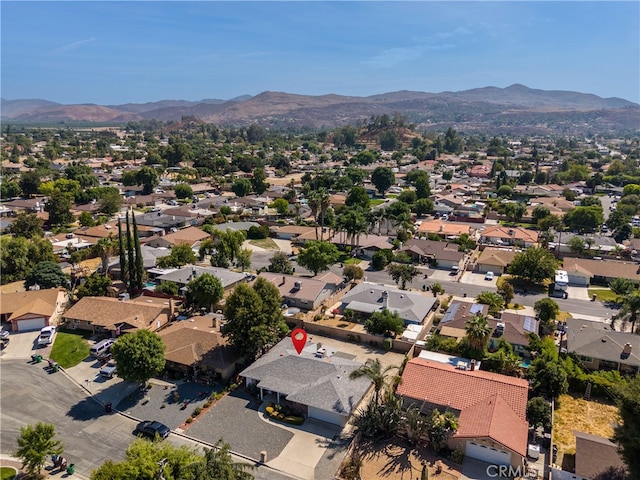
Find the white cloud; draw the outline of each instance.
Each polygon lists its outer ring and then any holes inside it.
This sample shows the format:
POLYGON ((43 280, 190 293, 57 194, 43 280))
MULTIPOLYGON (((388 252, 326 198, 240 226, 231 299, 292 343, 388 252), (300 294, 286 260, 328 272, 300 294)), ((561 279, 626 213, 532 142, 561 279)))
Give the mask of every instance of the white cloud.
POLYGON ((94 37, 93 37, 86 39, 77 41, 54 49, 52 53, 57 54, 62 53, 68 51, 74 50, 80 47, 85 44, 92 42, 96 40, 94 37))
POLYGON ((361 63, 377 68, 388 68, 400 63, 417 59, 421 57, 426 51, 438 51, 451 49, 456 46, 453 44, 444 44, 430 45, 420 45, 411 47, 397 48, 392 48, 383 51, 379 54, 361 63))

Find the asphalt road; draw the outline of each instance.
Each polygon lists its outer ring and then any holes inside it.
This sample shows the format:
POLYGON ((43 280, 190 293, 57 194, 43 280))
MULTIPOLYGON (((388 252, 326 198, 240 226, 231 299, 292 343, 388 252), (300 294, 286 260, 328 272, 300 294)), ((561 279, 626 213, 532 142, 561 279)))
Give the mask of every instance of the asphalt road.
MULTIPOLYGON (((46 363, 32 364, 25 360, 0 359, 0 368, 2 372, 2 388, 0 392, 0 425, 0 453, 11 454, 17 449, 16 439, 19 435, 21 427, 40 421, 55 424, 56 437, 62 441, 64 448, 64 455, 70 463, 74 463, 78 474, 88 478, 92 471, 108 460, 123 461, 126 448, 134 439, 133 433, 137 420, 118 414, 105 414, 103 407, 89 398, 86 391, 61 372, 48 374, 46 363)), ((286 480, 292 477, 261 466, 252 472, 257 480, 286 480)), ((173 445, 201 445, 188 438, 173 434, 168 439, 173 445)), ((245 461, 242 457, 234 456, 234 461, 245 461)))

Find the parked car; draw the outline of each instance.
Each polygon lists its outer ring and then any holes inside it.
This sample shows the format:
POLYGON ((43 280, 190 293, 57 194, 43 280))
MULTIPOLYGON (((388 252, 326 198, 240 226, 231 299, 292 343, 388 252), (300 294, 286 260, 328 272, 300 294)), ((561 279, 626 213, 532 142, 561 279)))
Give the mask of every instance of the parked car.
POLYGON ((100 369, 100 375, 104 377, 111 378, 117 373, 117 369, 115 360, 111 359, 100 369))
POLYGON ((157 435, 164 439, 169 436, 170 430, 167 426, 157 421, 144 421, 139 423, 136 427, 135 434, 139 436, 141 435, 150 438, 154 439, 157 435))
POLYGON ((484 278, 486 280, 493 280, 494 276, 494 273, 490 271, 488 272, 487 272, 484 278))
POLYGON ((38 338, 37 343, 39 347, 44 347, 52 344, 55 336, 56 330, 55 326, 48 326, 42 328, 40 334, 38 338))
POLYGON ((11 333, 7 330, 4 330, 0 331, 0 340, 4 340, 9 338, 10 334, 11 333))

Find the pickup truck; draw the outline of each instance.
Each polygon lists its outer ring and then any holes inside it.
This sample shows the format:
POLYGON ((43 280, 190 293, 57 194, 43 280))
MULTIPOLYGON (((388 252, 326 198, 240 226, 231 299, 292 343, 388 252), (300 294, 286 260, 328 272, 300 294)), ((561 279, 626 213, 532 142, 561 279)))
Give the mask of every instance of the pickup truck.
POLYGON ((110 360, 101 368, 100 372, 99 372, 101 376, 109 378, 113 378, 117 371, 116 363, 114 359, 110 360))

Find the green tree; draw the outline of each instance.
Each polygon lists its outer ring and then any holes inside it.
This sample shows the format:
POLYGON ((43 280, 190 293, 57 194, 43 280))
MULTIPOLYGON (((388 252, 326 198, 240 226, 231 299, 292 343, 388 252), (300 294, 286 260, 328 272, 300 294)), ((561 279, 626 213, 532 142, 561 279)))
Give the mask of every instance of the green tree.
POLYGON ((169 295, 178 296, 179 294, 179 286, 176 282, 166 281, 161 283, 155 287, 155 292, 169 295))
POLYGON ((136 185, 143 185, 143 194, 148 195, 152 193, 154 189, 159 183, 159 177, 158 173, 155 168, 147 166, 143 166, 136 174, 136 185))
POLYGON ((380 396, 380 392, 385 386, 388 375, 391 370, 398 369, 397 366, 390 365, 384 368, 377 357, 376 359, 367 359, 365 363, 357 369, 352 371, 348 377, 353 380, 361 378, 367 378, 374 384, 375 404, 379 404, 380 396))
POLYGON ((370 208, 370 198, 364 187, 358 186, 356 185, 350 189, 348 194, 345 200, 345 205, 350 207, 354 207, 359 206, 365 211, 370 208))
POLYGON ((488 291, 483 291, 478 294, 475 298, 477 302, 481 304, 485 304, 489 306, 489 314, 493 315, 497 315, 505 306, 505 302, 503 297, 499 293, 488 291))
POLYGON ((617 296, 623 297, 630 294, 635 290, 637 285, 629 279, 621 278, 616 278, 609 283, 609 287, 617 296))
POLYGON ((485 315, 477 314, 465 322, 466 339, 469 347, 479 354, 484 353, 488 343, 491 332, 491 328, 485 315))
POLYGON ((508 281, 503 281, 497 288, 497 293, 503 298, 505 306, 508 306, 514 298, 514 290, 512 285, 508 281))
POLYGON ((246 237, 244 232, 227 229, 226 231, 214 230, 212 232, 212 246, 215 250, 211 252, 211 264, 214 266, 226 268, 233 262, 234 262, 246 237))
POLYGON ((144 384, 152 377, 161 373, 165 365, 165 345, 160 336, 148 330, 141 329, 134 332, 121 335, 112 347, 111 352, 115 361, 117 362, 118 376, 125 380, 144 384))
POLYGON ((585 207, 579 206, 567 212, 564 217, 563 223, 572 230, 576 230, 580 232, 594 232, 603 222, 603 210, 601 206, 589 206, 585 207))
POLYGON ((144 282, 144 262, 141 251, 141 247, 136 219, 134 215, 132 215, 133 231, 133 235, 134 259, 135 281, 134 285, 137 290, 142 290, 144 282))
POLYGON ((125 238, 123 234, 122 227, 122 223, 119 219, 118 224, 118 234, 119 256, 120 278, 124 283, 126 285, 128 285, 128 264, 126 252, 125 247, 125 238))
POLYGON ((434 449, 437 452, 441 451, 445 446, 448 439, 457 431, 459 424, 458 417, 451 411, 440 413, 438 409, 434 409, 430 418, 428 432, 430 441, 434 449))
POLYGON ((526 205, 522 203, 518 202, 511 202, 504 205, 504 212, 510 222, 519 222, 522 218, 526 210, 526 205))
POLYGON ((266 180, 266 176, 264 168, 255 168, 251 180, 252 187, 255 192, 259 195, 263 194, 269 187, 269 183, 266 180))
POLYGON ((336 263, 340 255, 339 251, 335 245, 325 241, 316 240, 314 241, 307 241, 298 255, 297 262, 299 265, 312 271, 313 271, 316 276, 319 272, 328 270, 330 266, 336 263))
POLYGON ((616 396, 618 407, 618 411, 621 422, 615 429, 614 434, 614 440, 619 446, 621 455, 627 467, 629 478, 640 478, 640 376, 636 375, 627 382, 618 385, 616 389, 616 396))
POLYGON ((93 248, 94 253, 101 258, 101 270, 103 275, 108 275, 109 259, 115 248, 115 242, 111 236, 99 239, 96 243, 93 248))
POLYGON ((550 215, 551 215, 550 208, 545 205, 538 205, 533 209, 532 214, 532 218, 534 222, 535 223, 536 223, 540 220, 550 215))
POLYGON ((37 195, 41 181, 41 175, 38 171, 32 170, 33 171, 23 172, 21 175, 19 182, 19 186, 21 190, 25 196, 37 195))
POLYGON ((31 476, 39 476, 40 472, 46 461, 47 455, 59 455, 64 451, 61 442, 55 439, 55 425, 39 422, 34 425, 30 424, 20 428, 20 434, 17 439, 18 448, 14 456, 22 460, 22 468, 26 470, 31 476))
POLYGON ((534 303, 534 309, 537 315, 541 322, 545 325, 548 330, 553 330, 553 322, 558 316, 560 312, 560 309, 557 303, 553 300, 549 298, 544 298, 534 303))
POLYGON ((157 263, 158 267, 163 268, 179 267, 190 264, 194 264, 197 262, 197 258, 190 245, 186 243, 180 243, 171 247, 171 253, 167 256, 158 258, 157 263))
POLYGON ((431 193, 429 178, 427 174, 426 176, 420 177, 416 179, 415 184, 416 194, 418 199, 426 199, 430 197, 431 193))
POLYGON ((238 285, 227 299, 224 310, 227 321, 222 327, 222 334, 229 338, 230 343, 235 346, 238 350, 252 358, 266 350, 288 332, 281 308, 282 298, 276 286, 259 276, 252 286, 243 283, 238 285))
POLYGON ((508 185, 503 185, 498 188, 496 194, 500 197, 511 198, 513 195, 513 188, 508 185))
POLYGON ((553 278, 557 264, 557 261, 551 252, 539 247, 531 247, 523 252, 516 254, 508 269, 508 273, 519 277, 530 282, 538 284, 549 278, 553 278))
POLYGON ((175 195, 179 199, 189 199, 193 198, 194 193, 192 187, 185 183, 182 183, 175 185, 174 190, 175 195))
POLYGON ((74 221, 74 217, 70 210, 72 205, 72 196, 68 193, 58 191, 54 191, 48 200, 45 206, 45 210, 49 213, 49 224, 52 226, 60 227, 68 225, 74 221))
POLYGON ((86 278, 85 282, 76 289, 76 297, 79 299, 86 296, 107 296, 109 292, 108 289, 112 284, 110 277, 94 274, 86 278))
POLYGON ((388 266, 393 258, 393 251, 390 249, 382 249, 375 252, 372 257, 371 267, 375 270, 382 270, 388 266))
POLYGON ((190 465, 190 476, 185 476, 185 480, 251 480, 255 477, 248 472, 254 469, 252 465, 233 461, 230 452, 230 445, 222 440, 218 440, 212 449, 204 449, 204 458, 201 462, 196 462, 190 465))
POLYGON ((91 214, 87 211, 83 211, 79 216, 78 219, 78 223, 83 227, 91 227, 96 225, 96 222, 91 214))
POLYGON ((237 178, 233 183, 231 189, 238 197, 242 197, 246 196, 250 193, 252 189, 252 185, 249 179, 243 178, 237 178))
POLYGON ((43 220, 34 214, 20 213, 15 217, 10 229, 11 232, 14 236, 19 237, 30 238, 36 236, 42 237, 44 235, 43 224, 43 220))
POLYGON ((631 324, 631 331, 636 332, 636 323, 640 315, 640 292, 635 291, 623 297, 622 301, 622 305, 619 311, 612 319, 612 328, 614 328, 617 322, 622 322, 622 331, 626 330, 628 324, 631 324))
POLYGON ((239 250, 236 256, 236 266, 243 272, 250 268, 251 264, 252 250, 243 248, 239 250))
POLYGON ((293 266, 287 255, 281 251, 277 251, 271 258, 267 269, 269 272, 287 274, 294 274, 293 266))
POLYGON ((571 252, 575 254, 584 254, 586 247, 585 241, 581 237, 575 236, 571 237, 567 243, 571 252))
POLYGON ((433 201, 429 198, 420 198, 413 204, 412 210, 418 217, 423 217, 427 214, 434 212, 435 205, 433 201))
POLYGON ((37 263, 26 275, 24 285, 26 290, 33 286, 37 285, 42 289, 48 289, 68 285, 68 279, 62 271, 60 265, 57 263, 49 261, 37 263))
POLYGON ((533 397, 533 398, 527 402, 527 419, 530 425, 535 428, 542 427, 545 431, 549 431, 551 428, 551 404, 544 397, 533 397))
POLYGON ((18 197, 22 194, 22 191, 20 185, 17 181, 8 181, 4 180, 0 185, 0 199, 6 200, 18 197))
POLYGON ((30 240, 23 237, 14 237, 6 236, 0 236, 0 269, 1 273, 0 278, 3 284, 21 280, 23 280, 33 265, 43 261, 54 261, 55 259, 51 242, 40 237, 35 237, 30 240), (33 247, 36 243, 41 244, 43 249, 33 247))
POLYGON ((378 192, 382 195, 395 183, 395 176, 391 168, 385 167, 377 167, 373 172, 371 177, 371 181, 376 188, 378 192))
POLYGON ((419 273, 417 269, 414 265, 391 262, 387 267, 387 271, 397 285, 399 283, 402 290, 406 290, 406 284, 411 282, 419 273))
POLYGON ((187 283, 186 301, 189 306, 197 308, 207 308, 212 312, 215 306, 222 298, 224 293, 224 289, 219 279, 213 275, 207 273, 203 273, 187 283))
POLYGON ((289 214, 289 203, 286 199, 282 198, 278 198, 272 202, 271 206, 276 209, 277 213, 281 216, 285 216, 289 214))
POLYGON ((348 281, 352 281, 362 279, 364 275, 364 271, 359 266, 350 264, 345 266, 343 270, 343 275, 348 281))
POLYGON ((405 327, 404 321, 400 317, 397 312, 392 312, 385 308, 383 310, 378 312, 374 312, 365 322, 364 327, 367 332, 373 334, 387 335, 390 334, 400 334, 404 331, 405 327))
POLYGON ((111 216, 119 212, 123 202, 122 197, 119 192, 114 189, 110 189, 102 193, 98 201, 98 211, 106 215, 111 216))
POLYGON ((532 379, 532 387, 535 395, 548 395, 555 399, 568 391, 568 376, 563 364, 558 361, 547 361, 544 359, 535 359, 529 370, 529 375, 532 379))

